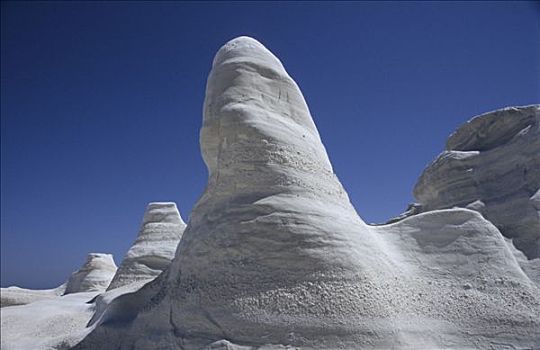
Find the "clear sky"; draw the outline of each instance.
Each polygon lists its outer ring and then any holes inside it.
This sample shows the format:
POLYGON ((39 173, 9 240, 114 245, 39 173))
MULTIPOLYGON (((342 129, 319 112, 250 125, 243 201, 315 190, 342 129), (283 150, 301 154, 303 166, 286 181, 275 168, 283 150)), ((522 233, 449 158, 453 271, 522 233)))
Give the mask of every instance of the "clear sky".
POLYGON ((16 285, 35 288, 57 286, 82 264, 88 252, 113 253, 118 264, 135 238, 147 201, 176 201, 185 220, 205 185, 207 174, 199 152, 198 138, 206 80, 214 54, 224 42, 241 35, 253 36, 275 53, 302 89, 333 165, 359 213, 368 222, 381 222, 402 212, 412 200, 411 191, 421 171, 442 150, 446 138, 456 127, 477 114, 507 106, 540 103, 540 8, 538 4, 518 2, 419 2, 279 3, 215 2, 195 3, 151 2, 1 2, 1 286, 16 285))

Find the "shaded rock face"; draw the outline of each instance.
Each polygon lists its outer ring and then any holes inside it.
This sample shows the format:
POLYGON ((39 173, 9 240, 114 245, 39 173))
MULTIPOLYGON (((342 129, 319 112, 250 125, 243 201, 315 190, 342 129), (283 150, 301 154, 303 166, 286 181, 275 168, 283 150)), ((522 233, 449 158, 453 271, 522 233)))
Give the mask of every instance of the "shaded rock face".
POLYGON ((174 202, 154 202, 148 204, 138 236, 134 243, 127 253, 105 293, 100 294, 95 300, 95 312, 88 326, 94 325, 103 315, 112 301, 119 296, 136 291, 145 284, 153 280, 169 266, 175 254, 176 249, 186 226, 174 202))
POLYGON ((73 273, 68 280, 66 285, 65 294, 84 292, 103 291, 108 287, 117 269, 116 265, 111 254, 89 253, 87 257, 86 261, 81 268, 73 273))
POLYGON ((426 168, 415 186, 414 195, 424 211, 456 207, 463 207, 478 211, 498 228, 507 237, 512 239, 515 246, 531 260, 540 256, 540 106, 534 106, 507 108, 478 116, 463 125, 449 137, 445 149, 431 165, 426 168))
POLYGON ((308 349, 386 349, 501 348, 507 344, 517 347, 531 348, 540 345, 540 291, 523 271, 497 228, 475 211, 464 209, 436 210, 413 216, 389 225, 370 227, 360 219, 335 175, 301 92, 277 58, 255 39, 240 37, 229 42, 218 51, 208 80, 201 133, 201 150, 209 171, 208 186, 193 210, 174 259, 166 271, 138 291, 114 299, 98 322, 97 327, 76 349, 202 349, 236 348, 241 349, 281 349, 292 346, 308 349))
POLYGON ((183 232, 186 226, 182 219, 175 203, 171 202, 154 202, 148 204, 138 236, 134 243, 125 256, 107 290, 117 288, 134 282, 143 283, 147 282, 155 278, 164 270, 168 267, 174 256, 177 247, 183 232))

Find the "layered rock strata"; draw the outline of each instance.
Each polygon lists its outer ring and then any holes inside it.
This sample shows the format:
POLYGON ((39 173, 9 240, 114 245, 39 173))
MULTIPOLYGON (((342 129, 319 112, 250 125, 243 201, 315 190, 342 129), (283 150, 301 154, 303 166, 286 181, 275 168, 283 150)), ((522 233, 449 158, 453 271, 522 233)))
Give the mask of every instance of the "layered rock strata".
POLYGON ((208 185, 193 211, 173 261, 165 272, 136 292, 121 296, 112 301, 94 331, 78 345, 76 349, 151 349, 282 348, 292 346, 307 349, 416 349, 471 348, 484 349, 540 346, 540 291, 523 271, 497 228, 475 211, 464 209, 436 210, 410 217, 393 224, 375 227, 368 226, 358 216, 333 170, 301 92, 277 58, 256 40, 240 36, 218 50, 207 85, 201 141, 202 154, 209 171, 208 185))
POLYGON ((94 253, 90 253, 81 268, 72 274, 66 283, 65 295, 66 294, 85 292, 104 291, 109 285, 117 269, 116 265, 111 254, 94 253))
POLYGON ((432 164, 425 169, 414 189, 414 195, 421 207, 422 212, 438 209, 462 207, 478 211, 491 222, 507 237, 512 239, 514 245, 530 259, 540 258, 540 104, 531 106, 507 108, 477 116, 457 129, 448 139, 445 149, 432 164))
POLYGON ((91 253, 87 255, 85 263, 77 271, 73 272, 67 281, 61 285, 55 288, 43 290, 36 290, 21 288, 14 286, 1 289, 1 307, 29 304, 40 300, 53 299, 62 295, 74 293, 85 292, 104 291, 109 285, 117 269, 111 254, 91 253))
POLYGON ((119 267, 107 290, 109 290, 127 285, 133 283, 145 283, 157 277, 162 271, 168 267, 174 256, 177 247, 186 226, 181 217, 175 203, 171 202, 154 202, 148 204, 143 219, 139 233, 135 241, 127 253, 119 267))

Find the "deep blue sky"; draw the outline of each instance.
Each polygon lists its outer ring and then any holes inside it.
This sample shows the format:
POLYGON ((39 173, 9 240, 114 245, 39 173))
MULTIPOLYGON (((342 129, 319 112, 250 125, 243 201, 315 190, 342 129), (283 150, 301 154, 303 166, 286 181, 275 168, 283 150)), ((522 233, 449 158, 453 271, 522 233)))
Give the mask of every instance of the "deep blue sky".
POLYGON ((26 287, 56 287, 81 265, 87 252, 110 252, 118 264, 136 236, 147 201, 176 200, 185 220, 205 185, 207 174, 199 152, 198 137, 206 79, 214 53, 226 41, 240 35, 254 36, 276 54, 302 89, 336 171, 361 216, 368 222, 380 222, 401 212, 412 199, 411 190, 422 169, 441 151, 448 134, 472 116, 506 106, 538 103, 540 94, 540 6, 529 3, 448 3, 368 3, 186 3, 158 2, 75 3, 1 2, 1 286, 16 284, 26 287))

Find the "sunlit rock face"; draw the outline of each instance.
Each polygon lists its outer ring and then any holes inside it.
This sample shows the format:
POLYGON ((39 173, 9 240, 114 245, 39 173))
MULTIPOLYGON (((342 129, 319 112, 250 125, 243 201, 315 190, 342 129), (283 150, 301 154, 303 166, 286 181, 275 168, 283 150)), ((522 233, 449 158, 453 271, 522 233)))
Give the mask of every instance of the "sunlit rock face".
POLYGON ((108 288, 109 290, 124 286, 135 282, 140 283, 148 282, 156 277, 164 270, 168 267, 174 256, 177 247, 183 232, 186 226, 182 219, 175 203, 171 202, 153 202, 148 204, 138 236, 124 258, 108 288))
POLYGON ((116 272, 117 267, 111 254, 94 253, 90 253, 82 267, 71 275, 66 284, 65 294, 84 292, 103 291, 107 288, 116 272))
POLYGON ((506 237, 511 238, 515 246, 530 259, 540 258, 540 105, 507 108, 477 116, 457 129, 448 139, 445 151, 424 171, 414 189, 414 196, 421 205, 423 211, 455 207, 464 207, 478 211, 496 226, 506 237))
POLYGON ((333 170, 301 92, 274 55, 253 38, 241 37, 228 42, 217 52, 207 84, 201 140, 202 155, 209 171, 208 185, 194 209, 170 267, 161 275, 138 291, 113 299, 94 329, 75 349, 232 349, 280 349, 291 346, 307 349, 437 349, 460 348, 494 349, 506 346, 529 347, 540 345, 540 294, 538 288, 523 271, 499 230, 475 211, 464 209, 436 210, 413 216, 392 224, 375 227, 368 226, 358 216, 333 170))
MULTIPOLYGON (((342 343, 355 342, 361 332, 376 328, 387 335, 394 329, 392 323, 378 316, 390 313, 391 307, 387 281, 394 277, 382 242, 357 215, 333 170, 300 90, 275 56, 254 39, 242 37, 227 43, 217 54, 208 80, 201 137, 201 151, 209 172, 208 186, 191 214, 190 221, 162 287, 167 293, 156 309, 166 308, 177 334, 205 334, 214 340, 230 336, 242 341, 267 338, 276 343, 296 342, 298 337, 311 336, 310 344, 328 344, 326 340, 342 332, 342 343), (373 323, 360 322, 360 315, 373 323)), ((136 325, 138 331, 143 331, 161 311, 153 310, 136 325)))
POLYGON ((92 329, 86 326, 93 313, 93 306, 88 302, 100 292, 95 290, 94 292, 83 292, 40 299, 24 305, 6 307, 0 308, 0 326, 1 330, 0 345, 1 350, 62 350, 69 349, 81 341, 92 329))

